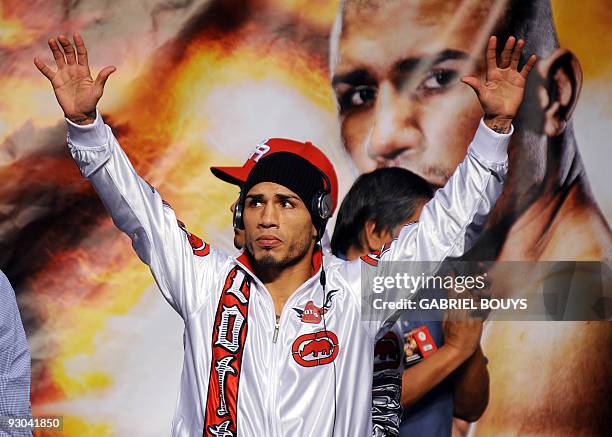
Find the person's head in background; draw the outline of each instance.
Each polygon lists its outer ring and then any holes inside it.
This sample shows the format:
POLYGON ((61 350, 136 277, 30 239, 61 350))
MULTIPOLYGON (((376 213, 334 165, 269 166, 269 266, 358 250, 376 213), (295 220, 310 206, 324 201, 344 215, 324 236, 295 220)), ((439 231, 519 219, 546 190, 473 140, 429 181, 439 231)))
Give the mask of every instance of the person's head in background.
POLYGON ((511 36, 525 40, 524 54, 536 54, 539 60, 529 78, 523 104, 513 123, 515 128, 509 155, 509 172, 504 191, 488 223, 495 241, 489 241, 486 258, 495 257, 502 252, 506 234, 516 230, 517 237, 505 247, 509 255, 533 258, 556 259, 571 256, 601 259, 601 234, 609 241, 610 233, 590 191, 584 167, 576 146, 572 118, 582 84, 582 73, 579 61, 573 53, 559 45, 550 0, 342 0, 332 34, 330 49, 330 69, 339 112, 343 144, 358 169, 363 173, 384 166, 400 166, 420 175, 436 188, 444 185, 464 156, 483 113, 473 92, 461 83, 460 78, 466 75, 483 76, 485 69, 484 48, 489 35, 495 34, 500 42, 511 36), (541 212, 551 203, 557 205, 555 220, 563 219, 566 230, 555 234, 558 227, 546 227, 554 220, 541 212), (556 237, 548 247, 541 244, 543 229, 556 237), (536 223, 523 213, 531 206, 541 222, 536 223))
POLYGON ((359 176, 346 195, 340 206, 331 242, 332 253, 341 258, 352 260, 381 248, 383 244, 388 243, 398 236, 404 224, 418 221, 423 206, 433 197, 433 190, 424 179, 408 170, 396 167, 378 169, 359 176))

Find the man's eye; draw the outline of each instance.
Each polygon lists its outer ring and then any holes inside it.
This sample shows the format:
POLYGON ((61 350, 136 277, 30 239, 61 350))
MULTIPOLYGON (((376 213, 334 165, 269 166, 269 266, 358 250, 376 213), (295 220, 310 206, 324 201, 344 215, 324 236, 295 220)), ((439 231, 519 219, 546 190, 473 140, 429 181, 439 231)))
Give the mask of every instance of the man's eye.
POLYGON ((251 207, 251 208, 260 206, 262 204, 261 200, 255 199, 250 199, 248 202, 248 206, 251 207))
POLYGON ((287 199, 281 201, 281 206, 284 208, 292 208, 294 207, 293 203, 289 200, 285 200, 287 199))
POLYGON ((433 70, 428 74, 422 82, 419 88, 426 91, 437 91, 447 87, 452 84, 458 75, 456 71, 450 70, 433 70))
POLYGON ((341 110, 344 110, 366 106, 372 103, 376 97, 376 88, 372 86, 362 85, 353 87, 348 90, 341 96, 340 103, 341 110))

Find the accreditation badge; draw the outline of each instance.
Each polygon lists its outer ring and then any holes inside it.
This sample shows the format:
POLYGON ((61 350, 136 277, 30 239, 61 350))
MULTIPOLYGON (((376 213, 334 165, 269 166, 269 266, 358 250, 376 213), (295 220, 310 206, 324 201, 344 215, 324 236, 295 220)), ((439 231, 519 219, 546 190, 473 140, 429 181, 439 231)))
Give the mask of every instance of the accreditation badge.
POLYGON ((404 366, 407 368, 431 356, 438 348, 427 326, 426 325, 422 325, 404 335, 404 366))

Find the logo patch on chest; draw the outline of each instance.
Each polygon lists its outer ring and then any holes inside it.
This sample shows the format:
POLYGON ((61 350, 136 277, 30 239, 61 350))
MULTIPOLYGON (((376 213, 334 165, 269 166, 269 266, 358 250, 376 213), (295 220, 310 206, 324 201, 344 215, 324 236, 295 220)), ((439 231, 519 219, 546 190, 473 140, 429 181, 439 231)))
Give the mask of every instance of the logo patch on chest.
POLYGON ((299 336, 293 343, 292 348, 292 355, 295 361, 300 365, 304 367, 313 367, 328 364, 335 360, 339 352, 339 348, 337 336, 332 331, 326 330, 299 336))
POLYGON ((322 316, 327 313, 330 309, 332 304, 332 300, 334 296, 338 291, 337 289, 328 291, 325 301, 322 307, 317 307, 311 299, 306 304, 303 309, 294 307, 293 310, 297 312, 298 317, 302 322, 306 323, 319 324, 322 320, 322 316))

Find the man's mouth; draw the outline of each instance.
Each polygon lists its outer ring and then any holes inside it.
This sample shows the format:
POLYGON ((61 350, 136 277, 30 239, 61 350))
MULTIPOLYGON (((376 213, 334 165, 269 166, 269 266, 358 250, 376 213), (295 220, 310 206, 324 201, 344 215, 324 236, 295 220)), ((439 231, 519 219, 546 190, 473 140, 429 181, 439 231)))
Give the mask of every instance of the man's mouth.
POLYGON ((417 166, 416 169, 414 163, 404 155, 409 152, 403 152, 405 153, 392 159, 387 159, 383 161, 378 161, 377 168, 390 167, 398 167, 406 169, 416 174, 426 180, 433 190, 434 192, 438 189, 444 186, 452 174, 442 167, 430 165, 428 166, 417 166))
POLYGON ((279 238, 272 235, 263 235, 261 236, 256 238, 256 243, 262 248, 266 249, 273 248, 279 246, 282 242, 279 238))

